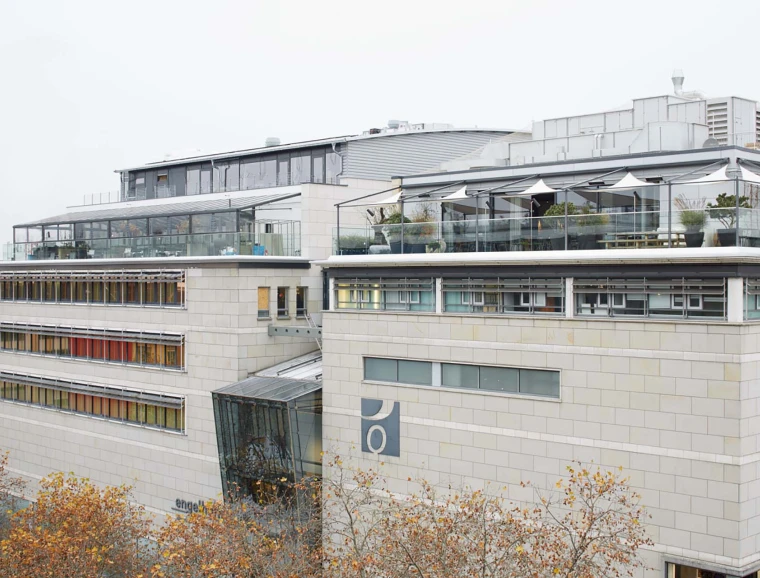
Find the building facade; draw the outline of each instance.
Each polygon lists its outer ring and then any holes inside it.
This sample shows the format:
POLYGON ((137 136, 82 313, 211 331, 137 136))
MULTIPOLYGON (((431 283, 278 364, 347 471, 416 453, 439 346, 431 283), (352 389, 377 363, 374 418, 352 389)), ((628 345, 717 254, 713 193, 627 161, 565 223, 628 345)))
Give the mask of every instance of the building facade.
MULTIPOLYGON (((73 207, 68 213, 18 225, 14 231, 13 260, 0 263, 0 447, 11 451, 11 469, 33 483, 53 471, 70 471, 103 484, 134 484, 136 500, 158 514, 175 511, 221 495, 220 462, 211 392, 253 377, 259 371, 319 349, 317 323, 324 303, 322 272, 309 261, 327 257, 332 251, 335 203, 390 187, 390 173, 405 165, 421 171, 512 131, 459 131, 444 127, 398 127, 374 133, 164 162, 119 171, 122 184, 119 202, 73 207), (409 151, 434 143, 436 153, 409 163, 409 151)), ((344 222, 360 223, 366 216, 358 213, 344 215, 344 222)))

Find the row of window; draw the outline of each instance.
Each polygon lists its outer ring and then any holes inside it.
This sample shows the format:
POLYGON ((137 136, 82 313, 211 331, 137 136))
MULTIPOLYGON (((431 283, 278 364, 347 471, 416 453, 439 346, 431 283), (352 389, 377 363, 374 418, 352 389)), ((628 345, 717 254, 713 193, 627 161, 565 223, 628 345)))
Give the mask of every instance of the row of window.
POLYGON ((184 369, 184 343, 183 336, 176 334, 159 334, 140 332, 125 332, 46 326, 33 326, 22 324, 9 324, 1 323, 0 328, 0 350, 7 351, 29 353, 63 358, 95 360, 99 361, 176 369, 184 369))
POLYGON ((185 282, 183 277, 177 280, 165 281, 145 279, 124 281, 120 280, 33 279, 11 279, 0 277, 0 300, 70 304, 94 304, 138 306, 181 307, 185 304, 185 282))
MULTIPOLYGON (((287 318, 291 316, 290 305, 290 287, 277 287, 276 316, 279 318, 287 318)), ((257 296, 258 302, 258 319, 268 319, 272 317, 270 309, 270 287, 259 287, 257 296)), ((304 317, 308 315, 308 287, 300 286, 296 288, 296 317, 304 317)))
POLYGON ((329 147, 304 151, 297 151, 235 159, 230 159, 150 170, 129 172, 124 187, 122 200, 137 200, 256 189, 310 183, 321 183, 336 184, 342 168, 342 158, 329 147))
POLYGON ((57 409, 68 412, 99 417, 110 420, 181 432, 185 431, 184 401, 181 397, 147 393, 133 390, 92 385, 83 383, 49 379, 32 376, 0 372, 0 399, 8 401, 57 409))
POLYGON ((577 315, 590 316, 662 317, 675 318, 705 318, 722 319, 726 317, 726 279, 676 279, 670 280, 648 279, 589 279, 574 281, 574 290, 576 301, 576 311, 577 315))
MULTIPOLYGON (((599 279, 576 279, 573 285, 575 312, 578 316, 609 316, 725 319, 726 315, 726 279, 599 279)), ((444 278, 441 282, 442 301, 441 308, 444 313, 515 314, 528 315, 564 315, 566 307, 565 298, 565 279, 554 279, 450 279, 444 278)), ((335 308, 386 311, 409 311, 432 312, 436 310, 435 279, 375 278, 371 279, 334 279, 335 308)), ((760 282, 751 285, 747 300, 748 319, 752 314, 760 319, 760 282)))
POLYGON ((560 382, 560 371, 546 370, 432 362, 382 358, 364 357, 364 376, 366 380, 428 386, 439 386, 548 397, 559 398, 560 382))

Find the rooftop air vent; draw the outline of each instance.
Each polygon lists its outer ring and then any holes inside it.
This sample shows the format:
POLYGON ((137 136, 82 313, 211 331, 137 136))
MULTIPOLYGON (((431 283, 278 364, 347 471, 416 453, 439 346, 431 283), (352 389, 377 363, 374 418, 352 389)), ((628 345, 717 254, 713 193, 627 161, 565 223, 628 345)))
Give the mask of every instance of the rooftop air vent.
POLYGON ((702 145, 702 148, 709 148, 716 147, 720 146, 720 142, 715 138, 711 137, 707 139, 706 139, 702 145))
POLYGON ((378 128, 371 128, 370 127, 369 132, 370 135, 381 134, 382 130, 378 128))
POLYGON ((268 147, 273 147, 278 146, 282 143, 279 137, 267 137, 265 141, 265 146, 268 147))

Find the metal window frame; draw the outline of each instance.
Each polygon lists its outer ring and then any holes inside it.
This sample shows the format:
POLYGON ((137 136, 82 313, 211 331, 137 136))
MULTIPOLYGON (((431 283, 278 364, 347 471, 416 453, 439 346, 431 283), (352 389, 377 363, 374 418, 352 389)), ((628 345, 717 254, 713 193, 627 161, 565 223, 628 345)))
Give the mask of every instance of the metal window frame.
POLYGON ((727 319, 727 282, 725 278, 712 279, 708 278, 703 279, 682 277, 667 279, 639 277, 641 278, 609 278, 575 279, 573 288, 575 299, 574 307, 576 315, 584 317, 600 317, 592 313, 585 313, 582 308, 584 304, 580 301, 587 295, 608 295, 608 303, 612 303, 616 295, 624 295, 625 303, 624 307, 597 306, 605 311, 603 316, 612 317, 672 319, 727 319), (680 310, 681 314, 663 315, 650 313, 649 295, 670 295, 671 310, 675 312, 680 310), (705 298, 720 297, 723 303, 723 315, 689 315, 689 312, 704 312, 705 298), (644 309, 641 313, 622 313, 621 310, 627 308, 629 294, 643 295, 644 309), (698 296, 700 300, 700 308, 689 307, 689 299, 694 296, 698 296), (675 307, 675 298, 682 298, 682 304, 680 308, 675 307))
POLYGON ((410 311, 412 306, 422 305, 422 292, 429 292, 432 297, 432 302, 426 305, 427 309, 413 310, 417 312, 435 312, 436 288, 435 277, 405 277, 401 278, 335 278, 334 286, 336 309, 370 309, 374 311, 387 311, 391 312, 410 311), (393 304, 405 307, 388 307, 387 295, 389 291, 399 292, 399 302, 393 304), (339 291, 349 291, 349 301, 338 301, 339 291), (413 302, 409 297, 412 292, 419 292, 419 301, 413 302), (379 301, 371 301, 372 292, 379 292, 379 301), (369 292, 369 300, 364 300, 364 291, 369 292), (342 304, 354 305, 354 307, 341 307, 342 304), (401 294, 405 294, 406 301, 401 294))
POLYGON ((462 313, 454 311, 447 311, 445 297, 447 293, 458 293, 462 294, 461 303, 470 307, 468 312, 478 314, 558 316, 563 316, 565 312, 565 278, 534 278, 530 277, 520 279, 495 277, 491 278, 442 278, 443 311, 450 313, 462 313), (554 311, 541 311, 537 309, 547 307, 536 304, 535 295, 541 293, 560 298, 560 307, 554 307, 554 311), (504 295, 517 295, 521 307, 525 307, 528 311, 518 311, 506 310, 504 302, 504 295), (481 308, 492 305, 487 303, 486 294, 499 294, 497 312, 475 310, 476 306, 481 308), (484 294, 482 303, 475 303, 472 297, 476 293, 484 294), (523 293, 528 293, 530 297, 530 305, 523 305, 523 293), (465 302, 465 293, 470 296, 465 302))

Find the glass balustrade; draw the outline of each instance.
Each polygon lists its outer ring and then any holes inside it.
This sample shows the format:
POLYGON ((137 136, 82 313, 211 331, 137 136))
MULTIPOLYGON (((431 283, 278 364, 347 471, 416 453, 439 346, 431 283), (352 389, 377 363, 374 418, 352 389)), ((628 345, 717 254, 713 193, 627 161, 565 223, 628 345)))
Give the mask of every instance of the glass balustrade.
POLYGON ((89 259, 222 256, 242 255, 253 256, 301 256, 300 221, 281 222, 249 232, 227 232, 165 235, 79 240, 36 241, 16 242, 14 248, 14 260, 89 259))

